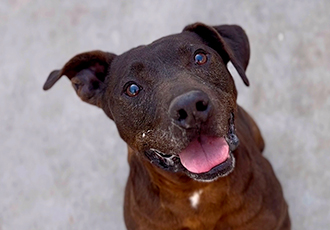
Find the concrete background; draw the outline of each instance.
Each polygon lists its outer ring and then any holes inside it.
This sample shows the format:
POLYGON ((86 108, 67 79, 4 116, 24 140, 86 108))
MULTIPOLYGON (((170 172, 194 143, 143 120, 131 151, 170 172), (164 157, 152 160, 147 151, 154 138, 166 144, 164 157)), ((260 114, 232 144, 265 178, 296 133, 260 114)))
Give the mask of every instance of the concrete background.
POLYGON ((64 63, 77 53, 95 49, 101 49, 119 54, 137 45, 149 43, 162 36, 181 31, 185 25, 198 21, 214 25, 228 23, 241 25, 246 31, 250 39, 252 55, 247 73, 252 87, 246 88, 234 72, 239 94, 239 103, 250 112, 260 126, 267 145, 265 154, 271 162, 284 188, 285 196, 288 201, 294 229, 307 229, 324 230, 330 228, 330 37, 330 1, 289 1, 285 0, 271 1, 256 0, 252 1, 199 1, 155 1, 151 0, 131 1, 90 1, 84 0, 64 1, 1 0, 0 5, 0 165, 0 230, 95 229, 124 229, 122 213, 123 191, 128 171, 125 145, 119 138, 114 124, 108 120, 101 110, 80 101, 66 78, 61 79, 48 93, 42 91, 42 86, 51 70, 62 67, 64 63))

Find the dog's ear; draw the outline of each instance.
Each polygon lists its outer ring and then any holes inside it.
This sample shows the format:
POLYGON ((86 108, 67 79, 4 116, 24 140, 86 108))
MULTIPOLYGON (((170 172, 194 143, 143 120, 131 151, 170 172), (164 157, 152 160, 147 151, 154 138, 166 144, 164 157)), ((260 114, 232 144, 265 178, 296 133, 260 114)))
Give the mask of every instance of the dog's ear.
POLYGON ((197 23, 186 26, 183 31, 188 31, 193 32, 199 35, 207 45, 211 47, 217 51, 223 59, 226 65, 230 60, 234 66, 241 77, 245 85, 249 86, 249 81, 246 76, 245 71, 249 62, 250 52, 249 42, 246 34, 240 26, 234 25, 208 26, 201 23, 197 23))
POLYGON ((115 54, 105 52, 101 51, 92 51, 88 52, 82 53, 75 56, 67 62, 61 70, 55 70, 51 72, 46 81, 43 87, 44 90, 49 90, 64 74, 71 80, 73 88, 74 88, 78 96, 84 101, 91 104, 96 106, 101 107, 101 99, 106 87, 105 81, 112 61, 116 56, 115 54))

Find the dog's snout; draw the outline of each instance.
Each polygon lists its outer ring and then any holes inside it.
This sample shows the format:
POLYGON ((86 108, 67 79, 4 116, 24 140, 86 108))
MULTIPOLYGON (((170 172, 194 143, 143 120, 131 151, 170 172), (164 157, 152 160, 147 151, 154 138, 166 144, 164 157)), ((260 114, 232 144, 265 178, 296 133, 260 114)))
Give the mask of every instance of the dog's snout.
POLYGON ((199 127, 202 122, 206 122, 209 116, 211 106, 209 98, 207 94, 199 90, 194 90, 183 94, 173 99, 170 105, 169 110, 169 115, 173 122, 180 126, 184 128, 194 128, 199 127))

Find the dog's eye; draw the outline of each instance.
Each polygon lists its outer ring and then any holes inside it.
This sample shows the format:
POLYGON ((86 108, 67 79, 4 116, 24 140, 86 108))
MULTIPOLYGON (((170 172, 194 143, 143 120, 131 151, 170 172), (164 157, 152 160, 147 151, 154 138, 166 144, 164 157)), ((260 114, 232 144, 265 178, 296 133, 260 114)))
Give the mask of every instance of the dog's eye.
POLYGON ((208 59, 206 54, 202 53, 197 53, 195 56, 195 63, 199 65, 202 65, 206 63, 208 59))
POLYGON ((130 83, 124 88, 126 88, 125 92, 128 96, 133 97, 137 96, 139 93, 141 89, 141 87, 134 83, 130 83))

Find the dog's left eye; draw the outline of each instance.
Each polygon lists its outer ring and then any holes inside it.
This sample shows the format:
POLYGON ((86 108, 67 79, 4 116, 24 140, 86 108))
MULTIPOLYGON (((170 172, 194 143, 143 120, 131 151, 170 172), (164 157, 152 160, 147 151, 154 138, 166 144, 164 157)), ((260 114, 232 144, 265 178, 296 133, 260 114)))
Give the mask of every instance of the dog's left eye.
POLYGON ((141 87, 134 83, 130 83, 126 85, 125 89, 125 93, 130 97, 134 97, 138 95, 141 90, 141 87))
POLYGON ((195 56, 195 63, 199 65, 202 65, 206 63, 208 59, 206 54, 199 52, 201 53, 197 53, 195 56))

